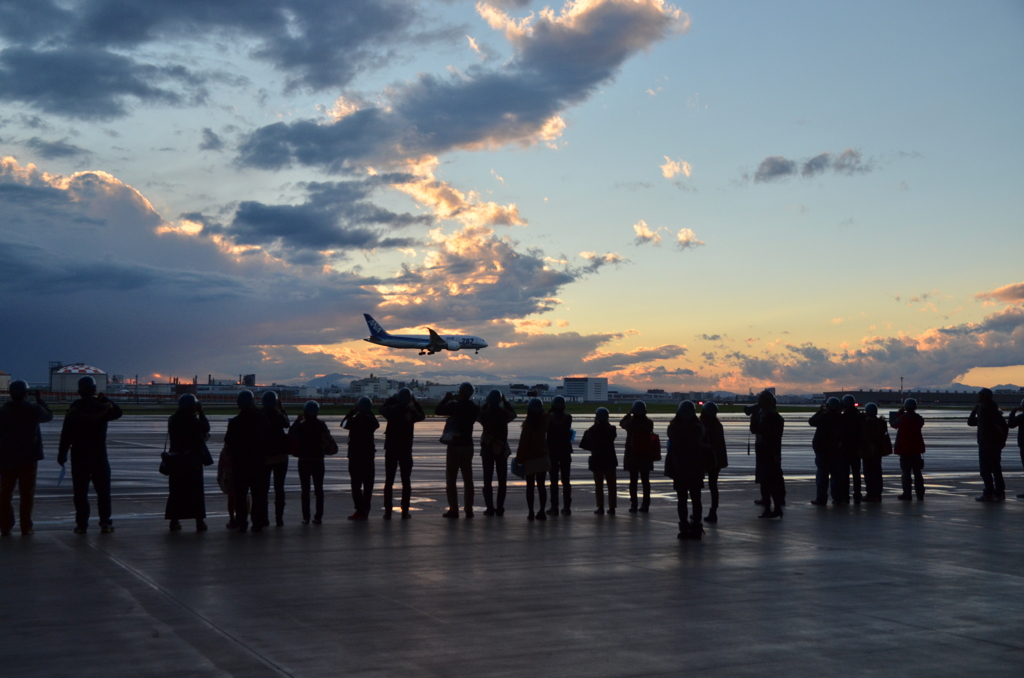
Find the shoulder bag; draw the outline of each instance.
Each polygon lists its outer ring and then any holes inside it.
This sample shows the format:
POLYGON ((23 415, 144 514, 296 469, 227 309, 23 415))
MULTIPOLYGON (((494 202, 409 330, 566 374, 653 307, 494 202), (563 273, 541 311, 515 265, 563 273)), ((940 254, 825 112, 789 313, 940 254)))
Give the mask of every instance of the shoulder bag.
POLYGON ((446 421, 444 429, 439 440, 442 444, 449 445, 455 445, 459 444, 460 440, 458 425, 458 421, 456 417, 450 416, 446 421))

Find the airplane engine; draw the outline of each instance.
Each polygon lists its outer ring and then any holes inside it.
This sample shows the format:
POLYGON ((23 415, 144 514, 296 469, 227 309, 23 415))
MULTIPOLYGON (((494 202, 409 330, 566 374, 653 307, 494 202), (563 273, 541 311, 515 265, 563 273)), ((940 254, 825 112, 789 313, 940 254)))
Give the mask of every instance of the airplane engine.
POLYGON ((460 350, 461 346, 460 342, 454 341, 447 341, 446 343, 448 350, 455 351, 460 350))

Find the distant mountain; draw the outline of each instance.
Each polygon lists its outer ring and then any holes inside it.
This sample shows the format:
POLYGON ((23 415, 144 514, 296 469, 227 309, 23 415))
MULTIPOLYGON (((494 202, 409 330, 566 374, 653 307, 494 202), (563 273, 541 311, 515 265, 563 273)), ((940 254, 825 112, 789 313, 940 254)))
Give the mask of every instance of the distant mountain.
POLYGON ((360 378, 357 376, 337 373, 334 373, 308 380, 305 385, 316 388, 327 388, 333 385, 340 385, 344 382, 348 382, 360 378))
MULTIPOLYGON (((973 386, 955 383, 950 386, 948 390, 971 392, 976 392, 980 391, 982 387, 973 386)), ((1004 384, 991 387, 994 390, 1006 390, 1019 391, 1022 387, 1012 384, 1004 384)))

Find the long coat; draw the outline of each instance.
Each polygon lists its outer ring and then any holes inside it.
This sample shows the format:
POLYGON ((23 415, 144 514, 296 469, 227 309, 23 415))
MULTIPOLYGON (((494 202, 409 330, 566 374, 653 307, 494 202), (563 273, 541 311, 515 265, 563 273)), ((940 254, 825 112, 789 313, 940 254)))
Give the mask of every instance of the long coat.
POLYGON ((204 466, 213 463, 206 442, 211 426, 203 412, 195 414, 178 411, 168 420, 169 452, 173 454, 184 454, 186 460, 177 472, 168 477, 169 493, 165 510, 165 520, 202 519, 206 518, 203 473, 204 466))

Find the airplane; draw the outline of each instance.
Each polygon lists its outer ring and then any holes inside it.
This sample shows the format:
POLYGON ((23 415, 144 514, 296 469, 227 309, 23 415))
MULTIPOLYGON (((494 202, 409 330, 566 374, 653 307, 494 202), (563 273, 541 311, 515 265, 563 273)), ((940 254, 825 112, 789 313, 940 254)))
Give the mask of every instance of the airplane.
POLYGON ((392 348, 407 349, 420 349, 419 355, 431 355, 442 350, 456 351, 473 349, 478 354, 480 349, 488 347, 488 343, 478 336, 466 336, 460 335, 440 336, 432 329, 428 329, 429 335, 391 335, 383 329, 379 323, 368 314, 363 313, 364 317, 370 330, 371 336, 363 341, 392 348))

